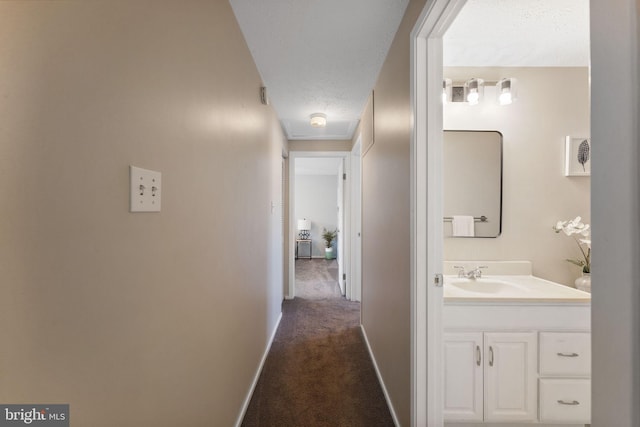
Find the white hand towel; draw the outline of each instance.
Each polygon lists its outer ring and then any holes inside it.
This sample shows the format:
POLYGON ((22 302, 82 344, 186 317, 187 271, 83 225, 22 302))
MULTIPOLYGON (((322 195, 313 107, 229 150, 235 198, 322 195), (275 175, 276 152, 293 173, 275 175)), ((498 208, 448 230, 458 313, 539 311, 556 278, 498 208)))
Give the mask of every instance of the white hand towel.
POLYGON ((474 217, 472 216, 454 215, 452 218, 452 236, 457 237, 474 237, 474 217))

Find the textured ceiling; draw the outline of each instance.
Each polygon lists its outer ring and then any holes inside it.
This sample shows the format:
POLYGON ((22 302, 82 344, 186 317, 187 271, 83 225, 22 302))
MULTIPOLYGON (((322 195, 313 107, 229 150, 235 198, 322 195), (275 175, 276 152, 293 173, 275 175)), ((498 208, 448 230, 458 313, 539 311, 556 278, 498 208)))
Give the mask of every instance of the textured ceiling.
MULTIPOLYGON (((371 91, 409 0, 229 0, 268 92, 270 100, 289 139, 351 139, 366 101, 371 91), (315 112, 326 113, 328 122, 326 128, 314 128, 309 125, 309 116, 315 112)), ((469 0, 444 37, 444 65, 450 66, 589 66, 589 0, 469 0)))
POLYGON ((444 66, 588 66, 590 62, 589 45, 589 0, 469 0, 444 36, 444 66))
POLYGON ((289 139, 351 139, 364 107, 406 8, 409 0, 229 0, 268 92, 271 103, 278 115, 289 139), (316 111, 327 115, 327 128, 314 128, 309 125, 309 116, 316 111))

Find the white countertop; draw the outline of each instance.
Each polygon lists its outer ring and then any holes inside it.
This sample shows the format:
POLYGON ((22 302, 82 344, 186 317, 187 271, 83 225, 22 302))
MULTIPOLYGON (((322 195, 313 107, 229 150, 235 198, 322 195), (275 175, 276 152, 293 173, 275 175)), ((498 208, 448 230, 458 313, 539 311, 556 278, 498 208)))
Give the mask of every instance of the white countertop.
POLYGON ((591 294, 576 289, 530 275, 485 275, 479 279, 460 279, 454 275, 444 275, 444 303, 448 304, 460 302, 471 303, 507 303, 511 302, 526 303, 578 303, 591 304, 591 294))

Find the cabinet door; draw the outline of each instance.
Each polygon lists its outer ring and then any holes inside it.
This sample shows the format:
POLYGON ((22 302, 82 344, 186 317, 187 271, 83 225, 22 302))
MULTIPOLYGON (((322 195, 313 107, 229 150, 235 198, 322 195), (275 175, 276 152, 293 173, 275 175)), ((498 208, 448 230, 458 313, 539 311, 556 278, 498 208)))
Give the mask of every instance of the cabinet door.
POLYGON ((535 421, 537 417, 537 336, 535 332, 528 332, 524 333, 484 333, 485 357, 485 400, 484 405, 485 421, 535 421))
POLYGON ((483 365, 482 360, 483 336, 481 332, 475 333, 444 333, 444 410, 443 414, 445 421, 483 421, 483 365))

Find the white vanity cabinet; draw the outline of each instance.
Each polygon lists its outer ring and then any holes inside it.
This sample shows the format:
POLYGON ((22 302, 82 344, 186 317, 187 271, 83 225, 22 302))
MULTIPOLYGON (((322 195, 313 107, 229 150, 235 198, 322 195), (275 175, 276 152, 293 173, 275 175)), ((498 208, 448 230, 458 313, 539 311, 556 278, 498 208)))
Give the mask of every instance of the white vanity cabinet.
POLYGON ((554 427, 562 426, 581 427, 590 422, 590 347, 591 300, 590 294, 533 276, 531 263, 526 261, 446 261, 444 267, 444 304, 442 313, 443 335, 444 393, 443 418, 447 427, 496 427, 520 425, 554 427), (493 274, 472 279, 457 276, 458 266, 471 270, 482 264, 493 274))
POLYGON ((444 334, 444 359, 445 371, 444 416, 446 421, 523 422, 531 422, 537 420, 537 332, 453 332, 444 334))

